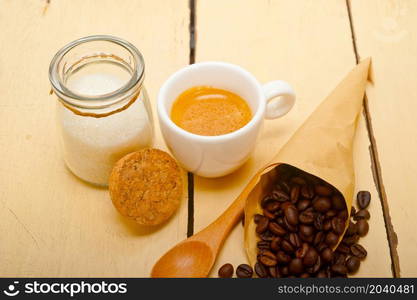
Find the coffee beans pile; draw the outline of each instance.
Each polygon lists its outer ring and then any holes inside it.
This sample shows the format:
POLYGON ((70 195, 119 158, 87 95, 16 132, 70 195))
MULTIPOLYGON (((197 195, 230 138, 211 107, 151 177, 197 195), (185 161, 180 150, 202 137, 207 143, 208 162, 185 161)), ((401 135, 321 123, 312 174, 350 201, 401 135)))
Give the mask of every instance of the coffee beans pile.
MULTIPOLYGON (((358 211, 352 206, 351 220, 347 220, 348 214, 343 196, 334 188, 318 178, 307 174, 292 173, 293 175, 275 184, 269 194, 262 199, 261 204, 263 212, 254 216, 254 221, 256 225, 256 232, 260 240, 257 242, 258 254, 254 270, 257 276, 262 278, 271 277, 275 278, 288 277, 346 277, 359 269, 361 261, 367 256, 367 252, 358 242, 360 237, 366 235, 369 229, 368 221, 371 215, 367 209, 370 202, 370 193, 366 191, 359 192, 357 196, 358 211), (350 222, 341 242, 335 251, 332 250, 344 231, 346 222, 350 222)), ((237 277, 244 278, 252 277, 253 271, 249 265, 242 264, 236 270, 237 277)), ((234 268, 230 265, 232 274, 223 270, 227 264, 219 270, 219 277, 232 277, 234 268)))

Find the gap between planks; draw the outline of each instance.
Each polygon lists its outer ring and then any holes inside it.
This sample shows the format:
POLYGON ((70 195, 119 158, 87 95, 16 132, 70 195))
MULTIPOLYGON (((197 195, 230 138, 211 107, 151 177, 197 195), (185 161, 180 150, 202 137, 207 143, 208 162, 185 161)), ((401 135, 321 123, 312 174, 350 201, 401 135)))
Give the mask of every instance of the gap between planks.
MULTIPOLYGON (((391 266, 393 277, 397 278, 400 277, 400 268, 399 257, 397 249, 398 243, 398 238, 393 226, 389 210, 388 202, 382 176, 382 171, 379 159, 375 137, 373 131, 372 122, 369 109, 369 105, 367 96, 365 91, 363 106, 364 108, 363 114, 365 119, 370 144, 369 149, 371 161, 371 166, 373 177, 379 196, 381 203, 390 252, 391 260, 391 266)), ((350 0, 345 0, 349 19, 349 22, 352 39, 353 50, 355 55, 356 63, 357 65, 359 63, 360 59, 357 46, 352 13, 350 0)))
MULTIPOLYGON (((187 237, 193 236, 194 232, 194 174, 189 171, 187 175, 188 187, 188 209, 187 232, 187 237)), ((189 0, 189 32, 190 36, 189 47, 189 64, 195 64, 195 52, 196 44, 195 27, 195 23, 196 9, 195 8, 196 0, 189 0)))

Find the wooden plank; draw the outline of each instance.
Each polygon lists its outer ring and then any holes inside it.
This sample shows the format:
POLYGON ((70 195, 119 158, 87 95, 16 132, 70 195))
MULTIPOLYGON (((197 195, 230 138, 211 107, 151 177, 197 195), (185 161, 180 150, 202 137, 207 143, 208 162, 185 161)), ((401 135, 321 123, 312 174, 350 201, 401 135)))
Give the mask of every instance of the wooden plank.
POLYGON ((399 261, 399 274, 403 277, 417 277, 417 262, 415 258, 415 251, 417 247, 417 239, 414 230, 416 224, 417 198, 417 188, 415 184, 415 176, 417 172, 417 163, 414 157, 417 150, 417 141, 415 132, 417 124, 415 115, 417 92, 417 78, 415 73, 417 69, 417 48, 416 27, 417 3, 413 1, 360 1, 352 0, 351 5, 353 24, 359 57, 372 56, 372 71, 374 84, 368 87, 367 94, 375 144, 379 175, 382 180, 381 189, 387 208, 386 214, 387 222, 393 225, 392 253, 399 261))
MULTIPOLYGON (((52 1, 44 12, 45 1, 2 1, 0 3, 0 87, 1 94, 0 110, 0 276, 148 276, 154 261, 170 247, 186 236, 187 214, 186 191, 179 211, 166 225, 151 229, 142 228, 121 217, 112 206, 107 190, 94 188, 81 182, 69 173, 61 160, 54 120, 55 98, 48 95, 50 88, 47 73, 50 60, 56 51, 65 44, 80 37, 95 34, 109 34, 125 38, 138 47, 145 57, 146 67, 146 84, 152 102, 155 103, 157 90, 170 73, 188 64, 189 53, 188 12, 188 1, 135 1, 85 1, 81 0, 63 1, 52 1)), ((165 148, 157 126, 156 147, 165 148)))
MULTIPOLYGON (((261 82, 282 78, 292 84, 297 94, 297 102, 292 112, 280 120, 266 121, 253 157, 240 170, 224 178, 214 179, 195 178, 195 231, 205 227, 232 202, 255 171, 273 156, 314 109, 355 64, 348 16, 345 1, 257 1, 253 0, 241 1, 197 1, 197 32, 196 61, 223 60, 238 64, 253 72, 261 82)), ((372 216, 370 233, 361 242, 367 247, 369 255, 356 276, 392 276, 390 258, 381 207, 371 173, 371 163, 368 149, 369 142, 364 121, 361 117, 355 142, 356 189, 370 190, 374 199, 370 208, 372 216)), ((238 225, 227 240, 211 275, 216 276, 218 267, 228 261, 235 265, 246 262, 243 246, 242 226, 238 225)))

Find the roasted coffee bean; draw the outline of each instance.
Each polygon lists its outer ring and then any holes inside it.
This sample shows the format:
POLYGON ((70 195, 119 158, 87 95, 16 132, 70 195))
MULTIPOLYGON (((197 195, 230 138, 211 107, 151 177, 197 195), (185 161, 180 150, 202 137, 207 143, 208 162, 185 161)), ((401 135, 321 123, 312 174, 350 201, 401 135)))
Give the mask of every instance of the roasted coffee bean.
POLYGON ((267 204, 272 201, 275 201, 274 197, 272 195, 268 195, 264 197, 261 201, 261 203, 260 203, 262 208, 266 208, 267 204))
POLYGON ((338 252, 335 252, 334 255, 333 264, 340 265, 345 265, 346 260, 347 256, 346 254, 338 252))
POLYGON ((336 264, 331 266, 331 270, 335 273, 343 275, 347 274, 348 270, 346 266, 338 264, 336 264))
POLYGON ((344 220, 347 220, 348 216, 348 213, 346 209, 341 211, 340 211, 338 215, 338 216, 344 220))
POLYGON ((317 214, 314 220, 314 227, 317 228, 315 229, 320 231, 323 230, 323 228, 324 216, 320 214, 317 214))
POLYGON ((298 211, 295 206, 291 205, 288 205, 284 210, 285 217, 290 224, 293 225, 297 225, 298 223, 298 211))
POLYGON ((346 207, 345 201, 342 195, 338 194, 336 194, 332 196, 332 208, 341 211, 339 210, 344 210, 346 207))
POLYGON ((264 232, 268 229, 269 222, 268 218, 261 218, 258 222, 258 223, 256 227, 256 233, 260 234, 264 232))
POLYGON ((331 247, 335 246, 337 243, 339 238, 338 234, 337 236, 334 232, 328 232, 325 238, 325 243, 331 247))
POLYGON ((312 211, 303 211, 299 216, 299 221, 304 224, 313 224, 313 223, 315 220, 315 213, 312 211))
POLYGON ((274 266, 277 264, 277 259, 275 255, 275 254, 270 251, 267 250, 258 255, 258 261, 262 263, 264 265, 269 267, 274 266))
POLYGON ((335 217, 337 215, 337 211, 333 209, 331 209, 325 213, 325 218, 328 219, 335 217))
POLYGON ((298 201, 300 192, 300 186, 298 185, 296 185, 291 188, 290 196, 290 200, 292 203, 296 203, 298 201))
POLYGON ((284 220, 283 217, 277 217, 275 220, 276 223, 281 226, 285 226, 284 220))
POLYGON ((238 266, 236 270, 236 274, 238 278, 251 278, 253 275, 253 271, 252 267, 246 264, 242 264, 238 266))
POLYGON ((278 236, 282 236, 286 234, 286 230, 281 226, 274 222, 269 222, 269 223, 268 227, 270 231, 274 234, 278 236))
POLYGON ((353 218, 355 216, 356 212, 356 208, 353 206, 352 205, 351 210, 350 216, 353 218))
POLYGON ((363 259, 366 258, 367 254, 367 252, 365 248, 359 244, 352 244, 350 248, 351 254, 359 258, 359 259, 363 259))
POLYGON ((369 204, 371 199, 371 195, 369 191, 359 191, 357 195, 357 203, 359 208, 363 209, 367 208, 369 204))
POLYGON ((349 246, 354 244, 358 242, 359 238, 360 237, 356 234, 354 234, 354 235, 346 237, 345 236, 342 240, 342 242, 349 246))
POLYGON ((281 181, 277 183, 279 184, 278 185, 281 189, 282 190, 286 193, 288 194, 290 192, 290 188, 289 184, 285 181, 281 181))
POLYGON ((328 277, 326 272, 325 270, 321 270, 317 273, 316 277, 319 278, 326 278, 328 277))
POLYGON ((302 241, 310 243, 310 244, 313 243, 314 237, 314 235, 306 235, 300 232, 300 234, 299 235, 302 241))
POLYGON ((277 266, 273 267, 269 267, 268 270, 270 277, 275 278, 280 278, 282 277, 280 273, 279 268, 280 267, 277 266))
POLYGON ((318 256, 316 261, 314 265, 310 267, 307 268, 307 272, 311 274, 318 272, 322 265, 321 258, 322 257, 318 256))
POLYGON ((286 217, 284 217, 284 226, 291 232, 296 232, 297 230, 298 229, 296 225, 293 225, 289 223, 286 217))
POLYGON ((356 234, 357 232, 357 226, 355 222, 354 224, 351 220, 349 223, 349 225, 346 231, 346 236, 350 236, 356 234))
POLYGON ((312 226, 302 224, 302 225, 299 226, 299 228, 300 234, 305 236, 308 237, 313 235, 315 230, 314 231, 314 227, 312 226))
POLYGON ((283 240, 281 243, 281 249, 290 254, 294 252, 295 250, 294 248, 291 244, 291 243, 286 240, 283 240))
POLYGON ((332 261, 334 257, 334 254, 332 250, 330 250, 332 249, 328 247, 326 248, 325 249, 321 251, 321 257, 323 261, 327 263, 332 261))
POLYGON ((367 221, 363 219, 359 219, 361 220, 358 220, 356 224, 357 224, 358 230, 358 235, 361 237, 365 236, 368 233, 369 229, 369 225, 367 221))
POLYGON ((289 238, 290 243, 296 248, 299 248, 301 245, 301 241, 297 233, 290 233, 289 238))
POLYGON ((280 207, 280 202, 276 201, 271 201, 267 203, 265 209, 270 212, 273 213, 277 211, 280 207))
POLYGON ((288 276, 289 274, 289 270, 288 266, 284 266, 280 268, 280 273, 284 276, 288 276))
POLYGON ((275 218, 275 214, 268 211, 269 210, 263 209, 263 215, 269 219, 272 220, 275 218))
POLYGON ((303 185, 301 188, 301 195, 302 197, 307 199, 311 199, 313 198, 315 194, 314 195, 314 191, 312 187, 308 185, 303 185))
POLYGON ((300 211, 302 211, 308 208, 311 202, 310 200, 306 199, 302 199, 298 201, 297 205, 297 209, 300 211))
POLYGON ((278 264, 287 264, 291 261, 291 257, 283 251, 278 251, 276 255, 277 260, 278 264))
POLYGON ((273 239, 270 244, 270 248, 274 251, 278 251, 280 248, 280 244, 282 240, 281 237, 277 237, 273 238, 273 239))
POLYGON ((302 273, 304 268, 303 269, 303 264, 301 259, 297 258, 293 258, 289 264, 288 269, 289 267, 289 273, 292 275, 296 275, 302 273))
POLYGON ((328 231, 332 229, 332 227, 331 220, 328 220, 324 221, 322 228, 323 231, 328 231))
POLYGON ((322 242, 316 246, 317 251, 320 252, 324 250, 324 249, 328 247, 328 246, 324 241, 322 242))
POLYGON ((328 211, 331 207, 331 202, 329 198, 325 197, 319 197, 313 202, 313 206, 316 211, 324 213, 328 211))
POLYGON ((221 278, 231 278, 233 275, 234 270, 233 266, 229 263, 225 264, 219 268, 218 272, 218 276, 221 278))
POLYGON ((260 249, 269 249, 271 245, 271 243, 266 241, 261 241, 263 240, 257 242, 257 248, 260 249))
POLYGON ((295 256, 298 258, 304 258, 304 257, 309 249, 309 245, 307 243, 303 243, 301 247, 296 251, 295 256))
POLYGON ((332 229, 335 233, 339 235, 342 234, 345 228, 345 221, 338 217, 334 217, 331 222, 332 226, 332 229))
POLYGON ((316 246, 322 242, 323 241, 325 237, 324 232, 320 231, 318 232, 317 232, 314 238, 313 243, 316 246))
POLYGON ((254 268, 255 272, 259 278, 264 278, 268 277, 268 271, 264 265, 258 262, 257 261, 254 268))
POLYGON ((258 224, 261 219, 266 218, 266 217, 260 214, 255 214, 254 217, 254 223, 257 224, 258 224))
POLYGON ((293 177, 292 179, 291 177, 291 182, 299 185, 304 185, 306 184, 306 180, 304 178, 300 177, 293 177))
POLYGON ((275 236, 268 230, 259 235, 260 238, 264 241, 272 241, 272 240, 275 236))
POLYGON ((304 265, 309 267, 314 265, 315 264, 318 257, 318 253, 316 249, 314 247, 310 247, 307 252, 303 259, 303 263, 304 265))
POLYGON ((341 252, 339 253, 349 254, 350 252, 350 247, 343 243, 340 243, 337 248, 336 251, 341 252))
POLYGON ((284 202, 289 200, 290 199, 288 194, 283 191, 279 189, 275 189, 272 193, 272 197, 276 200, 280 202, 284 202))
POLYGON ((357 272, 360 266, 360 261, 357 257, 353 256, 346 261, 346 266, 348 270, 348 273, 352 274, 357 272))
POLYGON ((333 189, 330 187, 326 185, 316 185, 315 188, 315 193, 320 196, 324 196, 327 197, 332 195, 333 189))
POLYGON ((359 219, 369 220, 370 218, 370 214, 368 210, 366 209, 362 209, 358 211, 353 218, 355 220, 361 220, 359 219))

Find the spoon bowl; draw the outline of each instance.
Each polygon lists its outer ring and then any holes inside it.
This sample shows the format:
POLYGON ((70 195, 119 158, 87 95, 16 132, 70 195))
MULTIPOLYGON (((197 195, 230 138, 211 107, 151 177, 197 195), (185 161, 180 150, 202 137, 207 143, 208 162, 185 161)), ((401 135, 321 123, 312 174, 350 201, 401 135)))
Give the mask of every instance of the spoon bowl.
POLYGON ((192 278, 201 277, 207 277, 214 263, 214 259, 213 252, 209 245, 200 241, 186 240, 173 248, 163 255, 154 266, 150 276, 155 278, 178 277, 188 277, 192 278))

